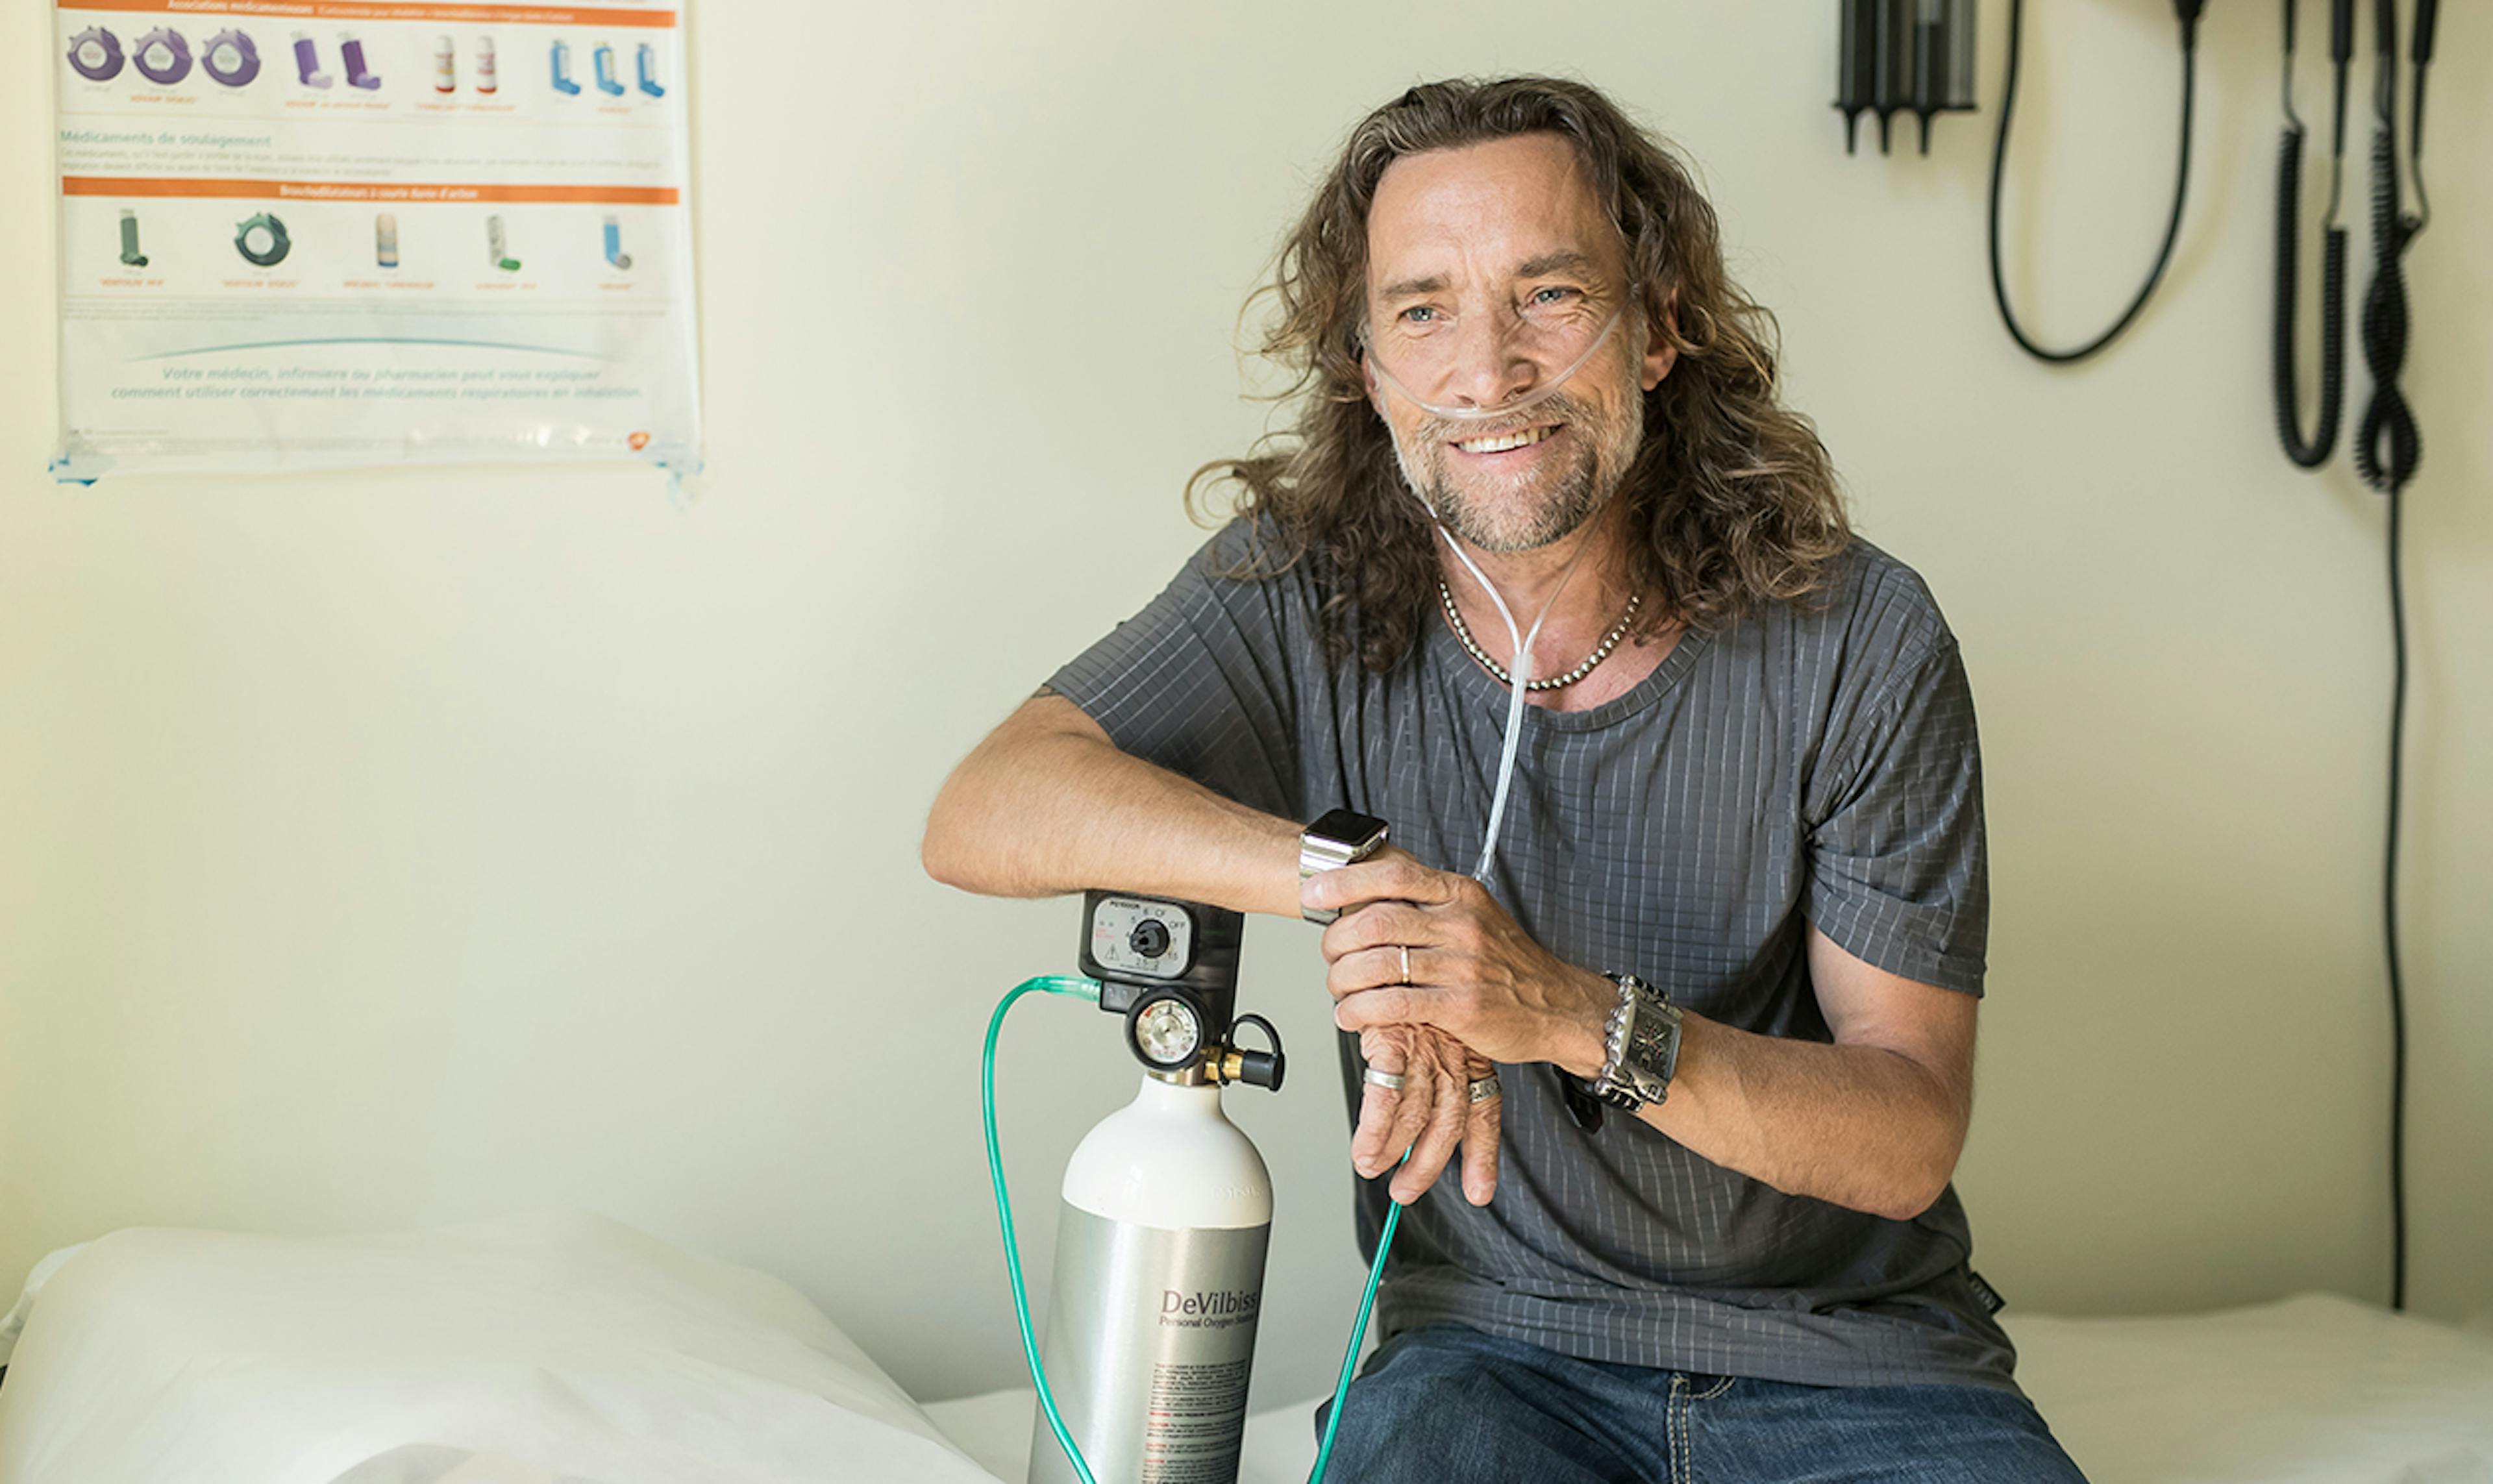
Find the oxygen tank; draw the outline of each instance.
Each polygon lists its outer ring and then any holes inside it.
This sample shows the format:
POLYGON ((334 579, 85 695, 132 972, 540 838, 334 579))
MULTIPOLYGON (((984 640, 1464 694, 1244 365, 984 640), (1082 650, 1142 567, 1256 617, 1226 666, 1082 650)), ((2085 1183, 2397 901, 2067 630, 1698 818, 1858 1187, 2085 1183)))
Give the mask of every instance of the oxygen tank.
MULTIPOLYGON (((1087 893, 1080 967, 1100 984, 1099 1009, 1123 1018, 1125 1038, 1145 1073, 1135 1100, 1097 1124, 1078 1146, 1066 1173, 1042 1364, 1065 1425, 1100 1484, 1235 1484, 1273 1206, 1269 1172, 1251 1141, 1224 1116, 1220 1087, 1237 1082, 1277 1090, 1286 1069, 1277 1031, 1259 1016, 1234 1014, 1244 916, 1201 904, 1096 891, 1087 893), (1234 1031, 1247 1024, 1260 1029, 1268 1050, 1240 1048, 1234 1031)), ((1043 1411, 1035 1422, 1031 1484, 1078 1484, 1043 1411)))
MULTIPOLYGON (((1196 1068, 1189 1075, 1147 1072, 1135 1100, 1098 1123, 1079 1144, 1066 1175, 1042 1361, 1063 1419, 1100 1484, 1233 1484, 1238 1470, 1273 1205, 1269 1172, 1254 1144, 1222 1112, 1219 1087, 1196 1068)), ((1077 1477, 1042 1414, 1035 1421, 1030 1484, 1076 1484, 1077 1477)))

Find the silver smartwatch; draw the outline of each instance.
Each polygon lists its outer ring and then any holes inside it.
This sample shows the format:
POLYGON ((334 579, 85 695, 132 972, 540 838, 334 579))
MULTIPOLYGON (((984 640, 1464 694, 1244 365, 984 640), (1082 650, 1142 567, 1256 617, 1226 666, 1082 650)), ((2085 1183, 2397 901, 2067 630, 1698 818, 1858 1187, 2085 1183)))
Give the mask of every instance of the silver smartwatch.
MULTIPOLYGON (((1334 809, 1304 828, 1302 835, 1300 876, 1302 881, 1319 873, 1362 861, 1374 854, 1386 842, 1389 828, 1385 820, 1345 809, 1334 809)), ((1303 917, 1320 925, 1329 925, 1339 916, 1337 908, 1303 908, 1303 917)))
POLYGON ((1630 973, 1605 972, 1618 988, 1619 998, 1606 1024, 1606 1060, 1590 1090, 1604 1102, 1632 1113, 1646 1105, 1665 1102, 1674 1070, 1681 1038, 1681 1011, 1669 1004, 1664 993, 1630 973))

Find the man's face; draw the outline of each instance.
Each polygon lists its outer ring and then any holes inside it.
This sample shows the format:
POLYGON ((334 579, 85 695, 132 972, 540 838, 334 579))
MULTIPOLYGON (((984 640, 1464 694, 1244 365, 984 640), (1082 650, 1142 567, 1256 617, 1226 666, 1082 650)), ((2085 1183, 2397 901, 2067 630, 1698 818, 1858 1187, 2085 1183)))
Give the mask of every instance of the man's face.
POLYGON ((1666 343, 1651 349, 1641 308, 1631 304, 1623 246, 1564 137, 1538 134, 1398 158, 1382 174, 1368 215, 1368 391, 1392 431, 1403 476, 1456 535, 1479 549, 1516 552, 1545 546, 1580 528, 1622 480, 1641 440, 1642 395, 1667 374, 1674 354, 1666 343), (1512 404, 1563 376, 1590 345, 1593 354, 1556 393, 1513 416, 1459 420, 1429 412, 1421 402, 1467 411, 1512 404), (1595 341, 1623 307, 1628 312, 1605 341, 1595 341))

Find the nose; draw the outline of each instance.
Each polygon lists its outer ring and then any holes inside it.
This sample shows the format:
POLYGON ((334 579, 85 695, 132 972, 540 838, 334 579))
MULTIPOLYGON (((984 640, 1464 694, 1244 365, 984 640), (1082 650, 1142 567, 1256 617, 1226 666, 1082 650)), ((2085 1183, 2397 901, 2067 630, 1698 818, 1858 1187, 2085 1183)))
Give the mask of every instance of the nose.
POLYGON ((1526 338, 1517 332, 1521 327, 1513 314, 1466 314, 1456 327, 1439 394, 1451 405, 1493 409, 1527 393, 1546 371, 1527 351, 1526 338))

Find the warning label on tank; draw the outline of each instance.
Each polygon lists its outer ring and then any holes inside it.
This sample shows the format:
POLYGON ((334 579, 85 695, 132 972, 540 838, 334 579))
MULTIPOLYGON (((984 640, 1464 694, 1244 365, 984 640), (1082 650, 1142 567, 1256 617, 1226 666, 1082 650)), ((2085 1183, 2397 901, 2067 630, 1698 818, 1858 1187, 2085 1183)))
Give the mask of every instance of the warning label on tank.
MULTIPOLYGON (((1105 1484, 1233 1484, 1241 1453, 1269 1227, 1164 1229, 1110 1220, 1067 1203, 1061 1212, 1043 1358, 1059 1410, 1096 1477, 1105 1484)), ((1030 1484, 1078 1484, 1078 1479, 1043 1414, 1034 1421, 1030 1484)))
POLYGON ((1249 1362, 1243 1358, 1223 1363, 1161 1363, 1154 1368, 1149 1405, 1149 1424, 1142 1475, 1143 1484, 1233 1484, 1242 1449, 1249 1362))

